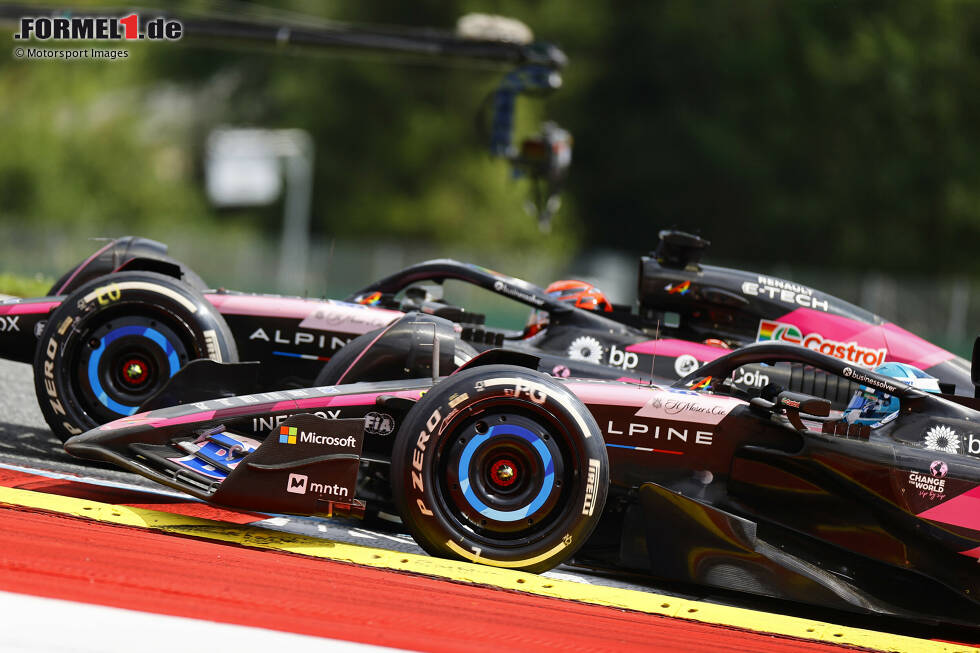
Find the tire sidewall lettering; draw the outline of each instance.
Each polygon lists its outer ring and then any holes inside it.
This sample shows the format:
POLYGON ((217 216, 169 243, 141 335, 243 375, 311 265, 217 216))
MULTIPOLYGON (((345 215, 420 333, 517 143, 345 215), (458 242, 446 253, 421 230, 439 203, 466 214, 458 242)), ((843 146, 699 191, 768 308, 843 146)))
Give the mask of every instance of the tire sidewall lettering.
MULTIPOLYGON (((35 389, 46 420, 57 436, 63 439, 83 432, 98 425, 101 420, 92 416, 79 400, 78 392, 85 392, 83 385, 73 389, 72 383, 79 383, 79 370, 66 368, 77 360, 79 348, 85 346, 86 333, 97 327, 101 315, 111 310, 113 316, 125 317, 126 305, 131 303, 134 315, 144 314, 146 309, 140 310, 141 306, 150 306, 153 314, 175 329, 175 333, 190 357, 208 357, 201 331, 222 328, 221 317, 199 293, 175 279, 148 272, 117 273, 141 281, 143 286, 137 289, 120 288, 115 282, 98 279, 82 285, 57 308, 40 335, 35 360, 35 389), (190 301, 206 308, 195 315, 184 315, 168 294, 179 292, 190 301)), ((225 339, 221 349, 228 352, 227 360, 237 360, 237 350, 232 339, 225 339)))
POLYGON ((571 555, 592 531, 602 511, 608 486, 608 464, 605 460, 605 446, 601 433, 594 424, 589 438, 579 435, 576 416, 595 422, 589 412, 573 394, 549 379, 542 379, 536 372, 515 368, 495 373, 484 368, 485 372, 474 374, 449 386, 439 387, 445 380, 428 391, 420 401, 429 400, 425 405, 415 407, 419 414, 405 420, 415 424, 414 433, 404 435, 411 439, 410 450, 396 445, 398 451, 393 453, 394 476, 403 498, 396 501, 413 535, 431 554, 458 557, 462 549, 472 561, 515 568, 545 569, 559 562, 548 564, 545 560, 553 557, 559 561, 571 555), (493 544, 494 535, 485 545, 483 536, 457 533, 461 517, 447 502, 447 489, 440 489, 445 465, 439 461, 447 454, 456 430, 485 411, 498 407, 538 416, 555 438, 560 438, 560 446, 567 456, 560 496, 546 520, 550 524, 542 530, 530 531, 528 543, 515 548, 493 544), (447 540, 459 545, 445 550, 447 540), (458 400, 464 393, 469 396, 462 401, 458 400), (557 387, 548 387, 549 380, 557 387))

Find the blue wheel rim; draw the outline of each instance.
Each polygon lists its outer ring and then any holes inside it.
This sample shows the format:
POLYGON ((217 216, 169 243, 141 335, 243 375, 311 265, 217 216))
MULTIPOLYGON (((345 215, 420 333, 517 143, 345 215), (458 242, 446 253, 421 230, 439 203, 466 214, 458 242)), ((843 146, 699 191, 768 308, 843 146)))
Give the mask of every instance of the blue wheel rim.
POLYGON ((98 347, 93 350, 88 361, 87 374, 89 383, 93 394, 99 402, 109 410, 124 416, 132 415, 138 410, 138 406, 131 406, 121 403, 109 396, 105 390, 99 377, 99 364, 108 345, 119 338, 129 336, 133 336, 145 338, 161 349, 169 365, 168 378, 172 377, 180 368, 179 356, 170 341, 161 333, 152 327, 136 326, 129 325, 116 328, 100 338, 98 347))
POLYGON ((548 448, 540 437, 528 429, 515 424, 498 424, 489 428, 486 434, 478 434, 468 441, 459 459, 457 474, 461 491, 470 507, 484 517, 500 522, 515 522, 535 513, 545 504, 555 487, 555 476, 554 461, 548 448), (543 472, 541 486, 537 494, 526 506, 510 511, 502 511, 486 505, 475 493, 470 480, 469 469, 474 455, 481 446, 495 437, 504 435, 520 437, 528 442, 538 454, 543 472))

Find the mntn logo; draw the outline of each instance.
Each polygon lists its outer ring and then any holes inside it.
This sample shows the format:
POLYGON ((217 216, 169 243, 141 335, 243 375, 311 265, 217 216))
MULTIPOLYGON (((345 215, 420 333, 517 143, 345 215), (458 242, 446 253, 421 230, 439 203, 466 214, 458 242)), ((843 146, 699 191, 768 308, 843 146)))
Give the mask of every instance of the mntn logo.
POLYGON ((297 428, 284 425, 280 427, 280 435, 279 442, 282 444, 296 444, 297 428))
POLYGON ((291 493, 304 494, 307 492, 308 476, 306 475, 291 473, 287 482, 286 490, 291 493))

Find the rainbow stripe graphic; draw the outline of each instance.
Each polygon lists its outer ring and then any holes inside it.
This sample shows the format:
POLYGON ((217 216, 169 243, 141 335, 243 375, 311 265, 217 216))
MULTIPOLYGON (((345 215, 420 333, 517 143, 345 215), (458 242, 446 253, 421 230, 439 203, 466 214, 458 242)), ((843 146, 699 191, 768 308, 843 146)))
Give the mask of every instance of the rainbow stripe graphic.
POLYGON ((379 291, 376 291, 366 296, 356 299, 357 303, 364 305, 375 305, 379 303, 383 294, 379 291))
POLYGON ((783 341, 795 344, 802 344, 803 334, 796 326, 767 320, 761 320, 757 337, 757 342, 770 341, 783 341))
POLYGON ((702 391, 710 391, 712 388, 711 381, 712 383, 712 376, 708 376, 703 379, 689 386, 691 390, 702 391))
POLYGON ((670 294, 675 294, 686 295, 689 291, 692 283, 688 280, 680 283, 669 284, 665 286, 665 290, 670 294))

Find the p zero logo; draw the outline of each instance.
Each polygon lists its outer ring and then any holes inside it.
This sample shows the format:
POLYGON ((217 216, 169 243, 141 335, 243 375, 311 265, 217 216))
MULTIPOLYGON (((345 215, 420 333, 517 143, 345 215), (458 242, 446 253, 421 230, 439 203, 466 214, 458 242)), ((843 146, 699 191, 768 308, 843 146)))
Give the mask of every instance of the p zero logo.
MULTIPOLYGON (((412 485, 420 493, 424 493, 424 483, 422 473, 427 444, 432 435, 442 419, 440 410, 436 408, 425 423, 424 428, 420 431, 412 457, 412 485)), ((421 514, 428 516, 435 515, 425 504, 422 498, 417 498, 416 502, 421 514)))
POLYGON ((585 497, 581 515, 591 516, 593 514, 599 489, 600 463, 597 459, 589 459, 588 473, 585 497))
POLYGON ((307 494, 308 476, 306 475, 291 473, 288 479, 286 488, 287 492, 299 494, 307 494))
POLYGON ((794 325, 761 319, 757 336, 757 342, 778 341, 799 345, 829 356, 864 367, 873 368, 883 363, 887 354, 887 348, 876 349, 862 346, 855 341, 843 342, 824 337, 821 333, 813 332, 803 335, 800 329, 794 325))
MULTIPOLYGON (((58 389, 55 379, 54 373, 59 344, 52 336, 45 347, 46 358, 43 364, 44 384, 52 410, 65 418, 62 423, 62 427, 72 435, 79 435, 83 431, 69 421, 64 407, 58 395, 58 389)), ((64 320, 57 330, 62 336, 74 318, 69 317, 64 320)))

